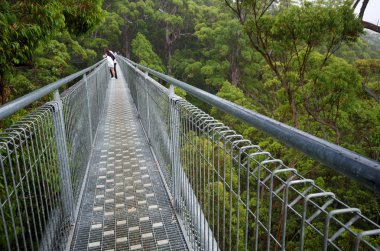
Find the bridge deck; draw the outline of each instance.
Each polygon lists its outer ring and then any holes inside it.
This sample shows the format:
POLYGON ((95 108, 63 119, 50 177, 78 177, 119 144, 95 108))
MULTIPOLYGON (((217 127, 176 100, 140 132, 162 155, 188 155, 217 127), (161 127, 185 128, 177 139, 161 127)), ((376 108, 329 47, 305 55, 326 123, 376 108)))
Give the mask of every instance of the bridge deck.
POLYGON ((76 225, 71 244, 71 250, 187 250, 183 235, 163 184, 156 164, 150 151, 149 146, 137 117, 137 113, 125 81, 119 69, 119 79, 111 81, 108 91, 108 95, 106 105, 96 138, 85 189, 76 225))

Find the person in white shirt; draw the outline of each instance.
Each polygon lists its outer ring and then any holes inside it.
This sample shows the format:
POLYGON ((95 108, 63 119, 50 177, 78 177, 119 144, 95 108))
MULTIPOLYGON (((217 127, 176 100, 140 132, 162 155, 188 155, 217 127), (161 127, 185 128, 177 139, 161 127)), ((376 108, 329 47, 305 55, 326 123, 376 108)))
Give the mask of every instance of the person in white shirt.
POLYGON ((105 54, 104 53, 103 57, 106 58, 107 62, 107 64, 109 68, 111 75, 111 79, 114 79, 115 77, 114 62, 114 60, 109 55, 105 54))
POLYGON ((116 58, 114 53, 107 48, 106 49, 105 47, 104 52, 107 56, 112 57, 110 58, 114 61, 113 62, 114 73, 113 78, 114 76, 117 80, 116 64, 116 58))

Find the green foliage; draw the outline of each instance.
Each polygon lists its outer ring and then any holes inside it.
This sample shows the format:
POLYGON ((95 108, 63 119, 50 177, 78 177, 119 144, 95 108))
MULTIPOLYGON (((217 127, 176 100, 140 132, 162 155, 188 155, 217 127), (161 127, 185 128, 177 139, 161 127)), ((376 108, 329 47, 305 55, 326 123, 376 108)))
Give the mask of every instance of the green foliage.
POLYGON ((10 82, 10 87, 12 90, 12 95, 14 95, 14 97, 19 97, 36 89, 34 85, 25 75, 18 73, 13 76, 10 82))
POLYGON ((376 58, 378 59, 360 59, 355 61, 355 65, 359 72, 363 78, 362 85, 363 89, 367 92, 368 96, 374 98, 378 104, 380 101, 380 58, 376 58))
POLYGON ((151 44, 142 33, 138 33, 136 37, 132 42, 132 49, 133 57, 134 61, 135 61, 143 65, 155 70, 159 72, 165 72, 165 68, 163 65, 161 60, 155 52, 154 52, 151 44))
POLYGON ((174 93, 179 96, 185 99, 186 95, 186 92, 183 90, 177 87, 174 87, 174 93))
POLYGON ((371 32, 366 30, 364 34, 359 38, 357 42, 348 44, 343 44, 339 50, 335 52, 336 56, 343 58, 353 64, 357 59, 373 59, 380 58, 380 34, 371 32))
POLYGON ((104 11, 104 19, 95 29, 92 33, 87 36, 81 37, 80 41, 85 48, 93 50, 95 52, 96 60, 102 57, 103 52, 103 48, 109 48, 114 51, 119 51, 121 47, 120 42, 121 32, 120 28, 123 24, 123 20, 117 13, 113 12, 104 11))
POLYGON ((46 41, 58 32, 66 25, 70 31, 75 31, 76 35, 87 31, 100 21, 101 10, 99 8, 100 0, 93 1, 89 0, 87 1, 81 1, 81 3, 69 1, 52 1, 44 2, 38 1, 32 2, 26 1, 6 2, 2 1, 0 14, 2 39, 0 45, 2 55, 0 63, 2 65, 8 66, 11 64, 17 64, 24 62, 30 58, 35 48, 39 46, 41 42, 46 41), (71 23, 69 16, 76 21, 71 23))
POLYGON ((41 47, 37 49, 35 53, 40 56, 36 56, 35 67, 35 73, 34 77, 41 83, 50 83, 58 80, 62 73, 62 71, 68 67, 68 62, 67 62, 70 58, 69 54, 67 53, 67 49, 66 45, 55 40, 51 40, 48 46, 41 47))
MULTIPOLYGON (((28 248, 37 248, 38 240, 37 242, 36 237, 42 236, 48 228, 48 224, 44 223, 38 225, 37 220, 47 217, 44 222, 48 221, 52 216, 48 214, 53 210, 57 210, 61 207, 60 202, 52 200, 47 200, 44 196, 48 195, 52 198, 60 198, 61 194, 60 177, 57 162, 57 157, 54 149, 47 149, 54 144, 54 138, 46 139, 42 144, 40 132, 52 131, 52 120, 48 120, 43 123, 36 122, 40 119, 29 118, 29 124, 19 125, 14 125, 12 133, 4 133, 3 137, 7 137, 10 141, 4 142, 0 149, 0 154, 3 159, 2 164, 2 175, 0 175, 0 200, 5 203, 2 204, 2 224, 0 226, 0 232, 5 234, 0 235, 0 250, 8 250, 7 241, 12 249, 13 248, 23 243, 19 240, 23 239, 28 248), (38 158, 31 157, 30 150, 33 145, 33 153, 39 154, 38 158), (6 236, 4 227, 7 229, 6 236)), ((69 223, 61 218, 62 225, 69 223)), ((18 115, 22 115, 22 110, 18 115)))
POLYGON ((66 26, 70 32, 70 33, 75 34, 82 34, 87 32, 94 28, 96 24, 102 21, 103 17, 103 11, 101 7, 102 0, 63 0, 61 2, 64 7, 63 12, 64 17, 66 26))
POLYGON ((380 69, 380 59, 360 59, 356 61, 355 64, 359 71, 362 76, 367 77, 371 74, 376 74, 380 69))
POLYGON ((84 0, 79 2, 70 0, 60 1, 54 0, 52 1, 1 1, 0 6, 0 30, 1 38, 0 45, 0 86, 2 103, 8 102, 9 94, 6 90, 14 66, 30 63, 32 56, 37 48, 47 43, 51 39, 62 31, 66 29, 76 35, 79 35, 86 32, 95 26, 101 19, 102 11, 100 8, 101 0, 84 0))
MULTIPOLYGON (((257 108, 251 99, 247 98, 244 94, 239 88, 232 85, 227 81, 223 83, 222 87, 217 94, 217 96, 254 111, 258 109, 257 108)), ((210 114, 215 118, 219 119, 232 128, 243 135, 246 138, 253 139, 257 138, 258 131, 255 129, 246 125, 245 123, 238 119, 230 115, 221 112, 214 107, 213 107, 210 114)))
MULTIPOLYGON (((0 71, 3 102, 16 98, 100 59, 105 47, 121 52, 136 61, 160 72, 167 72, 179 79, 240 105, 301 129, 376 160, 380 160, 380 106, 376 99, 380 96, 379 60, 380 56, 379 37, 372 34, 365 34, 358 38, 362 31, 361 24, 352 11, 347 1, 302 1, 300 5, 288 0, 275 1, 279 4, 268 6, 268 1, 261 0, 239 1, 228 1, 233 7, 238 2, 242 3, 240 16, 235 17, 233 12, 219 0, 154 1, 150 0, 79 0, 59 1, 0 1, 0 71)), ((303 176, 314 179, 316 184, 335 193, 350 205, 361 208, 364 214, 379 222, 379 196, 351 181, 230 116, 205 106, 218 119, 278 158, 282 159, 287 166, 296 168, 303 176)), ((218 182, 207 183, 204 176, 200 183, 204 182, 203 193, 198 191, 198 198, 207 202, 202 206, 205 211, 226 207, 227 220, 237 224, 237 213, 244 215, 246 211, 237 206, 236 198, 229 200, 233 193, 218 182), (211 201, 211 191, 219 192, 220 196, 211 201)), ((203 135, 195 135, 195 146, 189 144, 185 150, 194 153, 201 148, 205 153, 213 150, 222 153, 224 145, 213 146, 210 140, 203 135)), ((208 167, 192 158, 186 167, 189 172, 189 180, 193 180, 192 173, 205 174, 208 167)), ((231 181, 233 187, 237 186, 238 178, 235 166, 231 165, 228 156, 226 170, 226 179, 231 181)), ((305 249, 313 250, 322 241, 308 228, 306 232, 307 241, 305 249)), ((227 237, 226 244, 241 248, 241 244, 236 244, 236 236, 243 240, 242 230, 232 227, 232 242, 227 237)), ((25 115, 29 111, 22 110, 17 114, 1 122, 3 126, 8 126, 25 115)), ((289 231, 297 238, 298 221, 288 221, 289 231)), ((267 202, 264 198, 260 214, 266 219, 268 212, 265 208, 267 202)), ((249 207, 255 211, 256 198, 250 193, 249 207)), ((287 243, 290 250, 297 249, 297 245, 291 241, 287 243)), ((266 237, 262 228, 259 232, 260 241, 266 237)), ((251 233, 255 227, 253 222, 247 225, 251 233)), ((184 97, 185 93, 176 88, 174 92, 184 97)), ((223 173, 224 169, 219 166, 214 171, 223 173)), ((217 228, 217 220, 208 223, 217 228)), ((253 236, 248 236, 248 243, 254 242, 253 236)), ((248 192, 242 191, 242 198, 246 198, 248 192)), ((265 243, 258 248, 266 249, 265 243)), ((273 220, 280 220, 278 214, 273 220)), ((238 222, 242 227, 246 222, 238 222)))
POLYGON ((291 113, 291 120, 285 121, 292 124, 297 127, 300 127, 299 115, 302 115, 302 103, 297 103, 297 93, 298 89, 302 89, 307 82, 306 75, 310 66, 312 52, 317 50, 318 48, 323 50, 323 60, 320 60, 320 65, 313 65, 314 69, 323 70, 332 54, 342 43, 355 41, 360 34, 362 29, 360 22, 355 16, 348 3, 321 1, 312 2, 308 1, 302 2, 302 4, 276 10, 276 15, 269 13, 267 3, 258 0, 254 0, 251 4, 247 3, 243 5, 245 16, 241 17, 242 13, 235 9, 238 14, 246 32, 252 47, 258 51, 267 63, 273 75, 279 82, 284 96, 289 104, 289 109, 291 113))
MULTIPOLYGON (((322 70, 315 70, 323 59, 322 55, 316 54, 311 57, 310 69, 305 79, 311 79, 311 81, 307 81, 300 94, 303 99, 304 105, 307 115, 312 117, 314 121, 320 124, 322 130, 318 133, 322 133, 325 135, 317 135, 328 140, 333 141, 339 144, 341 131, 348 130, 347 126, 349 122, 346 117, 352 109, 353 101, 357 99, 358 92, 360 89, 360 77, 355 68, 348 64, 344 60, 332 57, 322 70), (327 135, 332 133, 333 138, 327 135)), ((307 129, 309 126, 306 123, 303 127, 307 129)), ((309 123, 313 123, 313 121, 308 121, 309 123)))
POLYGON ((273 48, 277 47, 281 50, 282 46, 291 47, 295 37, 297 40, 297 45, 309 45, 316 46, 328 43, 337 36, 341 36, 341 39, 353 40, 357 37, 357 33, 360 32, 360 25, 351 25, 345 21, 350 20, 355 20, 353 13, 347 10, 350 10, 349 6, 344 5, 342 9, 325 7, 309 2, 305 2, 305 5, 289 7, 274 17, 266 16, 261 22, 262 26, 270 32, 269 36, 272 40, 273 48))
POLYGON ((64 18, 61 11, 62 11, 63 7, 58 1, 50 1, 42 5, 40 2, 27 2, 15 1, 17 2, 2 1, 1 6, 0 18, 2 22, 0 23, 0 27, 2 38, 0 42, 1 54, 2 54, 0 63, 2 71, 3 72, 10 69, 11 65, 20 63, 30 58, 34 48, 38 46, 41 41, 45 41, 52 36, 54 31, 56 31, 64 26, 64 18))

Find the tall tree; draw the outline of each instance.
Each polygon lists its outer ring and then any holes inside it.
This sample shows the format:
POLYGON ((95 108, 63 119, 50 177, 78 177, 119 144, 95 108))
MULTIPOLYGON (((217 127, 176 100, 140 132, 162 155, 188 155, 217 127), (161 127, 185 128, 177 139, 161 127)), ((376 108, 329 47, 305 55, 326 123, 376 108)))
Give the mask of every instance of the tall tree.
POLYGON ((148 67, 160 72, 165 72, 165 68, 161 60, 157 54, 154 51, 151 44, 142 33, 138 33, 134 40, 132 42, 132 58, 137 62, 148 67))
POLYGON ((165 38, 164 43, 164 55, 167 66, 168 73, 172 75, 172 63, 171 61, 176 43, 183 38, 192 36, 194 31, 194 19, 196 12, 198 8, 196 3, 192 0, 185 0, 183 1, 175 0, 156 1, 155 8, 154 17, 157 22, 157 25, 161 26, 165 29, 159 30, 164 34, 165 38))
POLYGON ((83 36, 80 40, 83 45, 87 48, 98 52, 98 58, 100 58, 103 53, 103 48, 110 48, 115 51, 123 51, 120 42, 120 38, 122 33, 121 28, 123 24, 123 20, 117 13, 104 10, 104 21, 95 28, 91 33, 86 36, 83 36))
POLYGON ((81 1, 67 0, 62 1, 54 0, 50 1, 36 0, 29 0, 25 1, 0 1, 0 34, 1 38, 0 43, 0 85, 1 103, 7 102, 10 94, 7 83, 9 80, 14 66, 28 64, 34 51, 42 42, 46 42, 63 29, 67 29, 74 34, 83 34, 95 26, 101 19, 101 0, 79 0, 81 1))
POLYGON ((370 96, 378 103, 380 103, 380 82, 379 78, 380 66, 380 59, 360 59, 355 61, 355 66, 358 68, 359 72, 362 76, 363 77, 362 86, 365 92, 370 96), (371 85, 370 87, 367 85, 371 85))
POLYGON ((154 12, 153 5, 154 4, 152 0, 132 0, 128 1, 122 0, 117 0, 113 1, 106 1, 105 6, 109 12, 116 12, 123 20, 121 27, 121 31, 122 33, 120 38, 121 42, 122 48, 123 53, 129 58, 131 57, 131 45, 132 41, 138 32, 146 33, 147 27, 149 25, 148 18, 152 16, 153 12, 154 12))
MULTIPOLYGON (((233 1, 225 0, 226 3, 236 15, 238 19, 243 26, 248 36, 251 46, 261 54, 286 93, 291 112, 292 121, 294 126, 300 128, 299 117, 299 105, 296 101, 295 93, 306 84, 305 74, 306 74, 312 52, 324 46, 324 58, 317 68, 322 70, 331 56, 339 47, 343 42, 354 41, 360 34, 362 29, 359 21, 355 16, 349 4, 345 3, 324 1, 310 2, 304 2, 300 5, 291 6, 287 8, 278 8, 274 4, 275 0, 255 0, 247 2, 240 0, 233 1)), ((318 81, 317 77, 314 81, 318 81)))

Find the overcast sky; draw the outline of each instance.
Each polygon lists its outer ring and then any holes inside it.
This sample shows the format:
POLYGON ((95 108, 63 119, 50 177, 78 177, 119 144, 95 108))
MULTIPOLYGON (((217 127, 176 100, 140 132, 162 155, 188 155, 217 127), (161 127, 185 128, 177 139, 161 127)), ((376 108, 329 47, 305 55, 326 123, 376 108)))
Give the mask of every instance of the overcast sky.
MULTIPOLYGON (((369 0, 369 2, 366 9, 363 20, 376 24, 379 24, 380 26, 380 0, 369 0)), ((357 7, 356 10, 357 13, 359 13, 362 1, 361 1, 357 7)))

